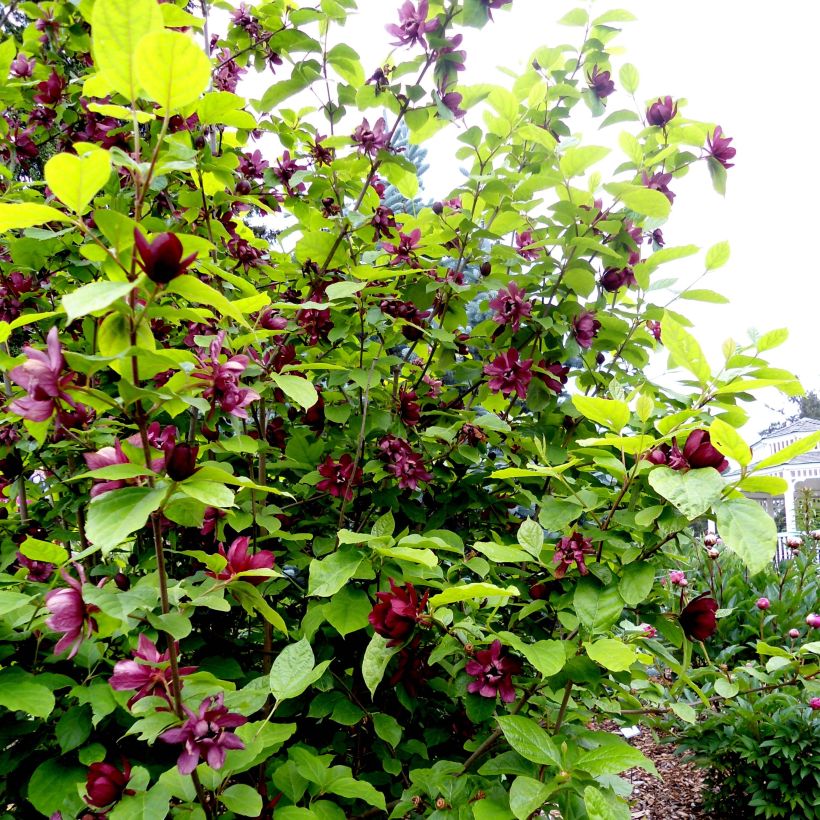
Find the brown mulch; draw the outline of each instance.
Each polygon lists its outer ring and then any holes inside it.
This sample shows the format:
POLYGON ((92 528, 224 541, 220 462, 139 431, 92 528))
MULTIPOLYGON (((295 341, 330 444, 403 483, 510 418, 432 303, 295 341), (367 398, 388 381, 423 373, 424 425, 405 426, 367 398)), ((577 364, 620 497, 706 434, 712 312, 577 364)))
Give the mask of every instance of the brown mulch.
POLYGON ((633 792, 630 800, 633 820, 708 820, 711 816, 702 809, 701 794, 703 789, 704 771, 693 764, 684 762, 672 743, 658 743, 654 739, 650 730, 643 728, 640 735, 627 741, 639 749, 654 762, 662 781, 640 769, 629 770, 622 776, 633 784, 633 792))

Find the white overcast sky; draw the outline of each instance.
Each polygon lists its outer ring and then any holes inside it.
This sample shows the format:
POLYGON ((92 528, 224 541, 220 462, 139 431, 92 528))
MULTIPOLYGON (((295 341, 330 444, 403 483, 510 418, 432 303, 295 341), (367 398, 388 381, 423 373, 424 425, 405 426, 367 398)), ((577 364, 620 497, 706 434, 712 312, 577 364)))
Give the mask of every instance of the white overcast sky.
MULTIPOLYGON (((705 163, 672 186, 677 196, 665 234, 670 245, 694 243, 705 249, 719 240, 731 241, 731 261, 698 285, 718 290, 732 300, 731 306, 683 302, 680 309, 695 322, 695 330, 713 364, 721 360, 720 346, 728 336, 745 342, 748 329, 789 328, 790 338, 782 347, 767 354, 774 365, 795 371, 808 389, 820 389, 817 339, 820 326, 820 290, 814 241, 817 228, 818 162, 813 159, 812 124, 818 117, 816 33, 820 27, 820 3, 801 0, 718 2, 714 0, 629 0, 616 4, 608 1, 591 4, 594 15, 615 7, 626 8, 637 16, 614 43, 625 51, 614 59, 614 79, 620 64, 632 61, 640 71, 639 101, 666 95, 687 98, 686 115, 721 125, 737 150, 736 165, 728 171, 728 192, 724 199, 712 190, 705 163)), ((577 41, 583 30, 556 25, 565 11, 584 4, 544 0, 513 0, 512 6, 494 13, 495 21, 482 30, 464 29, 467 66, 463 82, 508 82, 495 68, 501 65, 520 70, 537 47, 577 41)), ((383 62, 391 47, 383 25, 396 21, 400 0, 359 0, 359 14, 341 30, 346 42, 359 52, 367 74, 383 62)), ((428 196, 441 197, 458 178, 450 147, 436 148, 436 139, 425 144, 431 166, 424 179, 428 196)), ((751 439, 776 416, 771 408, 786 404, 776 391, 765 391, 756 405, 746 406, 753 419, 743 432, 751 439)), ((598 133, 596 122, 583 122, 584 140, 589 144, 613 144, 622 126, 616 125, 598 133)), ((686 283, 700 274, 702 257, 691 257, 673 271, 686 283)))

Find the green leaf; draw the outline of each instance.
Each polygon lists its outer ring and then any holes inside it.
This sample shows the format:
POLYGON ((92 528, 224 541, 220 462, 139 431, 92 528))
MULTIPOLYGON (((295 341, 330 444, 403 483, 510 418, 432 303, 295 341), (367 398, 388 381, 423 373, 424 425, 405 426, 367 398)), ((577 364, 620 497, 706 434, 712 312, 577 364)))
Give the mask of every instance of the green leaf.
POLYGON ((53 543, 39 540, 28 536, 24 542, 20 545, 20 552, 29 559, 38 561, 42 561, 58 565, 65 564, 69 559, 69 552, 63 547, 53 543))
POLYGON ((234 784, 225 789, 219 796, 219 801, 230 811, 245 817, 257 817, 261 816, 263 801, 261 796, 255 788, 245 784, 234 784))
POLYGON ((504 588, 487 583, 477 582, 451 587, 429 598, 429 604, 432 609, 448 604, 466 600, 474 600, 489 597, 515 597, 520 594, 516 587, 512 586, 504 588))
POLYGON ((558 20, 559 25, 582 27, 586 26, 589 21, 589 16, 587 10, 580 8, 575 8, 558 20))
POLYGON ((463 25, 478 28, 482 28, 488 21, 488 10, 486 5, 482 4, 481 0, 464 0, 463 10, 460 21, 463 25))
POLYGON ((339 43, 332 47, 327 53, 326 57, 327 61, 346 82, 357 88, 361 87, 365 81, 365 75, 357 52, 347 44, 339 43))
POLYGON ((71 210, 78 214, 83 214, 91 201, 107 182, 111 172, 111 162, 108 150, 94 149, 80 156, 66 153, 56 154, 49 159, 44 168, 45 179, 55 196, 71 210))
POLYGON ((706 270, 714 270, 721 267, 727 263, 730 257, 730 247, 728 241, 722 241, 712 246, 707 252, 705 262, 706 270))
POLYGON ((356 550, 348 549, 341 549, 336 552, 320 560, 314 559, 310 562, 308 594, 323 597, 328 597, 338 592, 355 574, 363 559, 362 553, 356 550))
POLYGON ((654 582, 654 569, 651 564, 643 562, 634 562, 623 567, 618 586, 619 593, 628 606, 635 607, 646 599, 650 593, 654 582))
POLYGON ((210 481, 189 480, 179 484, 177 488, 187 495, 209 506, 225 509, 234 506, 234 493, 223 484, 210 481))
POLYGON ((629 406, 624 402, 611 399, 592 397, 578 394, 572 396, 573 403, 578 411, 585 417, 618 433, 626 426, 630 416, 629 406))
POLYGON ((763 352, 777 347, 781 345, 788 339, 789 333, 788 328, 780 328, 765 333, 756 340, 755 345, 759 352, 763 352))
POLYGON ((524 775, 520 775, 515 778, 510 789, 509 795, 510 809, 518 820, 526 820, 543 805, 554 789, 538 780, 524 775))
POLYGON ((225 125, 238 128, 254 128, 256 121, 252 114, 242 109, 245 103, 242 97, 226 91, 214 91, 208 93, 201 99, 197 108, 197 112, 202 125, 225 125))
POLYGON ((85 285, 63 296, 62 305, 66 313, 69 324, 77 318, 99 310, 107 308, 112 304, 130 293, 136 287, 136 282, 124 282, 102 281, 85 285))
POLYGON ((191 302, 202 304, 214 309, 223 315, 234 319, 242 325, 247 327, 247 322, 238 306, 233 303, 217 290, 194 276, 186 274, 175 278, 165 288, 166 293, 177 293, 191 302))
POLYGON ((717 508, 717 528, 724 542, 741 560, 746 566, 751 574, 764 570, 774 558, 777 541, 777 529, 774 521, 757 502, 750 499, 743 498, 724 501, 717 508))
POLYGON ((739 687, 737 683, 728 681, 726 678, 720 677, 715 682, 715 692, 725 698, 733 698, 739 691, 739 687))
POLYGON ((595 749, 583 752, 578 758, 575 764, 577 768, 582 769, 594 777, 599 777, 605 775, 615 775, 632 768, 639 767, 652 774, 658 776, 654 763, 639 750, 613 735, 610 740, 595 749))
POLYGON ((322 676, 330 661, 325 661, 316 666, 313 652, 309 642, 303 638, 298 642, 285 647, 275 659, 271 667, 269 678, 270 690, 277 702, 297 697, 322 676))
POLYGON ((541 674, 542 678, 550 677, 558 673, 566 663, 566 655, 563 642, 556 640, 541 640, 531 644, 522 643, 520 650, 536 670, 541 674))
POLYGON ((711 443, 724 455, 735 460, 742 466, 746 466, 751 462, 752 454, 751 449, 736 429, 719 418, 715 418, 711 423, 709 429, 711 443))
POLYGON ((374 713, 372 716, 374 728, 376 733, 381 739, 390 744, 393 748, 397 748, 401 742, 402 728, 396 719, 390 715, 381 713, 374 713))
POLYGON ((605 638, 586 645, 587 654, 592 660, 609 670, 616 672, 627 671, 637 659, 637 652, 635 647, 613 638, 605 638))
POLYGON ((583 174, 586 170, 609 154, 611 149, 600 146, 586 146, 582 147, 569 147, 560 159, 560 170, 563 176, 568 179, 583 174))
POLYGON ((86 806, 79 794, 84 793, 87 769, 70 765, 66 760, 50 759, 40 764, 32 774, 28 782, 26 793, 28 800, 41 815, 50 817, 58 811, 65 817, 74 817, 86 806))
POLYGON ((386 803, 384 795, 378 791, 373 785, 365 781, 356 780, 352 777, 344 775, 336 778, 325 784, 323 790, 343 797, 362 800, 370 805, 374 806, 382 811, 386 811, 386 803))
POLYGON ((663 337, 663 342, 676 366, 686 369, 696 377, 701 385, 706 385, 711 377, 711 371, 705 356, 697 340, 676 321, 666 310, 662 319, 663 337))
POLYGON ((32 596, 4 589, 0 591, 0 615, 4 615, 28 604, 32 603, 32 596))
POLYGON ((91 732, 91 710, 85 705, 69 707, 59 719, 55 727, 55 735, 60 746, 61 753, 65 753, 85 743, 91 732))
POLYGON ((820 430, 802 438, 783 448, 774 454, 763 459, 754 465, 754 469, 757 470, 779 465, 790 461, 798 456, 813 450, 820 441, 820 430))
POLYGON ((297 376, 285 374, 272 373, 270 377, 274 384, 282 390, 289 399, 295 402, 303 408, 308 409, 315 405, 318 400, 318 394, 314 386, 308 379, 297 376))
POLYGON ((706 512, 721 497, 725 484, 718 471, 710 467, 690 470, 686 472, 679 472, 664 466, 658 466, 650 471, 648 478, 649 483, 661 496, 669 501, 690 520, 695 519, 706 512))
POLYGON ((785 479, 775 476, 748 476, 737 485, 740 490, 749 493, 763 493, 774 496, 784 495, 788 490, 788 483, 785 479))
POLYGON ((60 211, 49 206, 33 203, 0 203, 0 233, 8 231, 26 228, 54 221, 65 222, 70 221, 68 217, 60 211))
POLYGON ((642 215, 654 218, 665 219, 671 211, 671 204, 666 196, 658 190, 640 187, 634 187, 620 193, 621 200, 631 210, 642 215))
POLYGON ((107 85, 130 101, 138 97, 139 84, 136 77, 134 58, 137 46, 141 39, 150 32, 163 30, 162 8, 153 0, 95 0, 92 13, 92 51, 95 67, 103 76, 107 85))
POLYGON ((249 614, 257 612, 263 616, 267 622, 287 636, 288 630, 283 619, 265 600, 256 586, 245 581, 233 580, 230 586, 231 593, 249 614))
POLYGON ((152 626, 171 635, 176 640, 181 640, 188 636, 192 630, 192 625, 190 619, 179 612, 173 611, 166 613, 157 615, 149 612, 148 619, 152 626))
POLYGON ((637 91, 639 84, 639 73, 637 68, 631 63, 626 63, 619 69, 619 79, 622 87, 628 94, 633 94, 637 91))
POLYGON ((477 542, 473 544, 473 549, 487 557, 491 562, 498 563, 518 563, 532 561, 532 555, 516 547, 505 545, 500 545, 493 542, 477 542))
POLYGON ((589 575, 581 578, 576 586, 573 600, 575 612, 583 624, 592 632, 603 631, 617 621, 623 610, 623 602, 614 586, 602 587, 598 581, 589 575))
POLYGON ((150 98, 167 111, 177 111, 197 100, 209 85, 211 74, 211 65, 203 50, 189 35, 172 31, 158 31, 147 34, 138 43, 135 56, 136 72, 140 84, 150 98))
POLYGON ((400 647, 396 646, 392 647, 387 647, 388 639, 376 633, 372 637, 364 653, 362 664, 362 677, 373 698, 377 688, 383 677, 391 657, 398 652, 400 647))
POLYGON ((368 616, 373 607, 365 591, 346 585, 339 590, 323 608, 325 618, 336 630, 342 636, 366 627, 368 623, 368 616))
POLYGON ((686 722, 693 725, 697 723, 697 714, 694 708, 689 704, 681 702, 676 702, 671 705, 673 713, 686 722))
POLYGON ((707 289, 688 289, 679 294, 681 299, 699 301, 717 304, 727 304, 731 301, 721 294, 707 289))
POLYGON ((0 705, 11 711, 20 711, 35 717, 45 718, 49 716, 55 707, 55 698, 51 690, 44 685, 28 680, 17 680, 4 678, 0 687, 0 705))
POLYGON ((707 157, 707 164, 714 190, 722 196, 725 196, 726 192, 727 171, 723 164, 713 157, 707 157))
POLYGON ((106 551, 122 543, 129 535, 145 526, 150 514, 158 509, 165 495, 165 490, 145 487, 128 487, 107 492, 93 499, 88 508, 86 534, 92 544, 106 551))
POLYGON ((431 568, 437 566, 438 560, 434 552, 425 548, 420 549, 400 546, 394 547, 384 547, 374 546, 373 550, 376 554, 387 557, 422 565, 431 568))
POLYGON ((531 555, 536 558, 539 556, 543 548, 544 538, 542 527, 532 519, 527 518, 520 526, 517 533, 517 539, 519 544, 531 555))
POLYGON ((593 786, 586 786, 583 794, 586 811, 585 816, 586 820, 629 820, 631 814, 628 806, 619 798, 611 792, 604 793, 593 786))
POLYGON ((505 738, 512 748, 526 759, 538 764, 558 766, 562 765, 561 754, 552 739, 542 727, 532 719, 518 715, 508 715, 496 718, 505 738))

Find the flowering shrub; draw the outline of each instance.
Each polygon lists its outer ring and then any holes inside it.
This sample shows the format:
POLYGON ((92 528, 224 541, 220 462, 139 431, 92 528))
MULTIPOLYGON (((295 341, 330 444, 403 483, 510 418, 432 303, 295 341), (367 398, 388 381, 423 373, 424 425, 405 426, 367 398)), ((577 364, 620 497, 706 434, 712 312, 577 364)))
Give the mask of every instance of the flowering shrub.
MULTIPOLYGON (((710 639, 717 605, 701 586, 660 583, 694 549, 689 523, 706 513, 715 517, 726 545, 755 573, 774 555, 775 525, 742 491, 776 491, 778 479, 752 475, 742 405, 759 386, 801 392, 793 374, 769 367, 762 354, 785 339, 783 330, 725 346, 725 361, 713 370, 677 308, 682 297, 721 301, 713 292, 684 285, 663 294, 658 270, 699 251, 662 233, 680 175, 708 171, 720 192, 736 152, 719 127, 689 118, 684 103, 664 96, 635 109, 638 70, 612 61, 608 48, 627 12, 569 13, 573 44, 540 49, 510 88, 462 83, 471 31, 514 9, 511 0, 406 0, 387 24, 384 63, 365 67, 341 31, 355 0, 234 4, 226 30, 177 1, 11 4, 3 14, 0 73, 4 79, 0 357, 7 397, 0 421, 3 762, 0 773, 5 811, 68 818, 92 808, 97 816, 339 818, 347 816, 526 817, 545 806, 567 817, 626 817, 624 770, 653 764, 616 735, 587 728, 591 717, 669 705, 686 715, 724 675, 710 664, 689 675, 694 642, 710 639), (418 173, 394 141, 402 123, 415 145, 453 129, 467 176, 430 205, 396 212, 383 201, 388 187, 410 200, 418 195, 418 173), (583 103, 606 130, 619 125, 622 158, 609 182, 597 166, 611 149, 580 142, 573 117, 583 103), (653 353, 665 356, 681 378, 672 392, 644 372, 653 353), (678 675, 671 693, 649 682, 649 667, 663 661, 678 675), (244 79, 266 77, 260 97, 243 97, 244 79), (740 478, 721 477, 726 457, 742 465, 740 478)), ((720 242, 693 271, 717 269, 728 260, 728 245, 720 242)), ((816 647, 806 643, 793 660, 795 674, 810 674, 816 647)), ((792 458, 810 439, 773 457, 792 458)))

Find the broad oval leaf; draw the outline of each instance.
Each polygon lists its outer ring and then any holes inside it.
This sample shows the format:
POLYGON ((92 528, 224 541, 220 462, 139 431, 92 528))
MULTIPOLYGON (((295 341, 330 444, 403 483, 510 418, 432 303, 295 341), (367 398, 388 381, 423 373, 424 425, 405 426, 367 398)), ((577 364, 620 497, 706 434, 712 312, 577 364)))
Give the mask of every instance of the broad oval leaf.
POLYGON ((188 35, 172 31, 158 31, 146 35, 139 42, 136 52, 136 71, 141 86, 150 98, 167 111, 177 111, 195 101, 207 89, 211 74, 210 62, 200 46, 188 35))

